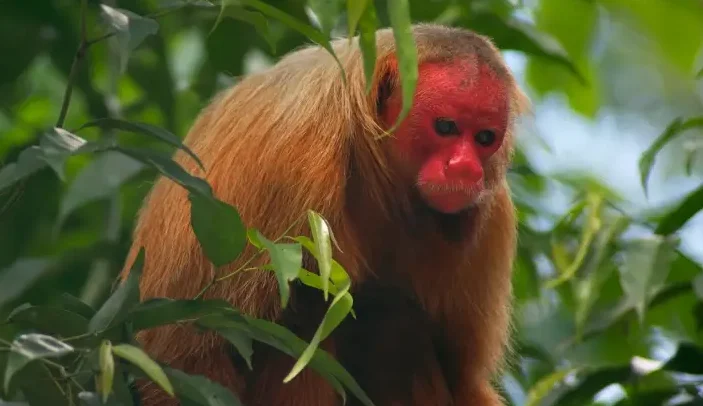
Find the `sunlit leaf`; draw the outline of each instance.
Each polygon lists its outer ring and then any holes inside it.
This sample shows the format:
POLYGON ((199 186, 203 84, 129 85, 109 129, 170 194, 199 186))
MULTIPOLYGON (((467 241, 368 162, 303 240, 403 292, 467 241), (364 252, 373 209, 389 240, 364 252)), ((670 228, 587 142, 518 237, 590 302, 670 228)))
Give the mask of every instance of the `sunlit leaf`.
POLYGON ((667 236, 677 232, 694 216, 703 209, 703 186, 702 186, 690 193, 670 212, 663 217, 659 222, 654 232, 660 235, 667 236))
POLYGON ((99 391, 100 390, 102 401, 103 403, 107 402, 109 396, 112 391, 115 365, 114 364, 114 359, 112 353, 112 345, 110 341, 104 340, 99 349, 100 385, 99 391))
POLYGON ((304 367, 308 365, 320 343, 324 339, 344 320, 351 310, 353 303, 351 296, 347 295, 350 285, 346 284, 335 296, 331 304, 307 347, 300 356, 283 382, 289 382, 302 371, 304 367))
POLYGON ((274 243, 257 231, 257 239, 268 252, 270 256, 274 271, 277 277, 282 306, 286 307, 288 303, 290 292, 289 282, 295 280, 302 265, 302 248, 300 244, 288 244, 274 243))
POLYGON ((373 2, 366 0, 347 0, 347 19, 348 37, 352 37, 355 35, 357 27, 360 23, 363 14, 368 11, 366 9, 369 4, 373 5, 373 2))
POLYGON ((550 394, 554 387, 561 383, 567 376, 578 371, 578 368, 559 370, 543 378, 530 388, 525 405, 526 406, 537 406, 541 405, 544 399, 550 394))
POLYGON ((246 245, 246 229, 236 208, 219 200, 205 197, 200 194, 190 193, 189 198, 191 205, 191 225, 206 255, 215 266, 220 267, 235 260, 241 253, 246 245))
POLYGON ((675 249, 678 242, 677 238, 670 238, 654 235, 648 238, 637 239, 629 243, 624 252, 625 256, 623 265, 619 268, 621 285, 625 294, 634 306, 640 319, 643 320, 647 305, 652 296, 659 292, 663 287, 670 269, 671 263, 675 255, 675 249))
POLYGON ((79 207, 95 200, 106 199, 118 191, 121 185, 141 171, 145 165, 132 158, 116 151, 107 151, 91 162, 79 173, 69 187, 68 191, 63 195, 57 220, 57 228, 61 225, 69 214, 79 207))
POLYGON ((51 358, 58 358, 74 352, 73 347, 48 335, 30 333, 20 335, 12 342, 4 376, 4 385, 5 391, 9 390, 10 385, 12 378, 30 362, 38 359, 51 358))
POLYGON ((204 165, 199 158, 189 147, 184 144, 180 138, 163 128, 145 123, 128 121, 114 118, 102 118, 86 123, 78 129, 94 127, 99 127, 105 129, 116 129, 149 136, 183 150, 197 162, 200 167, 204 169, 204 165))
POLYGON ((322 279, 323 293, 326 301, 328 297, 329 281, 332 264, 332 248, 330 235, 331 231, 328 222, 320 215, 313 211, 308 211, 308 220, 316 249, 316 253, 315 257, 318 263, 319 272, 322 279))
POLYGON ((107 329, 125 317, 132 307, 138 303, 140 298, 139 285, 139 281, 144 264, 145 258, 145 249, 141 248, 131 268, 127 278, 107 300, 97 312, 91 320, 88 327, 90 332, 96 333, 107 329))
POLYGON ((61 180, 65 180, 64 169, 64 165, 67 158, 80 148, 86 144, 86 140, 61 128, 52 128, 44 133, 40 139, 39 146, 43 153, 43 158, 47 163, 54 170, 61 180))
POLYGON ((100 4, 102 17, 115 34, 109 40, 114 45, 117 56, 119 72, 124 72, 126 68, 130 55, 148 36, 158 33, 159 25, 155 20, 143 17, 133 12, 123 9, 111 7, 105 4, 100 4))
POLYGON ((0 271, 0 309, 8 303, 21 297, 27 291, 33 287, 44 275, 52 270, 53 260, 42 258, 20 258, 7 268, 0 271))
POLYGON ((415 41, 413 33, 408 0, 399 0, 386 3, 391 26, 396 44, 396 52, 400 79, 402 91, 402 108, 393 127, 389 132, 394 131, 396 127, 403 121, 411 109, 414 99, 415 91, 419 74, 418 69, 418 55, 415 41))
POLYGON ((655 161, 656 156, 662 149, 665 146, 679 135, 687 130, 699 127, 703 127, 703 117, 696 117, 684 121, 680 117, 671 122, 665 130, 641 156, 638 164, 642 185, 646 194, 648 190, 648 180, 655 161))
POLYGON ((166 373, 173 384, 175 392, 179 399, 187 399, 190 404, 194 404, 206 406, 240 406, 242 405, 238 398, 228 389, 200 375, 189 375, 177 369, 171 368, 165 368, 166 373))
POLYGON ((174 396, 174 389, 170 381, 160 366, 147 355, 144 351, 137 347, 127 344, 119 344, 112 347, 112 353, 128 361, 137 366, 143 371, 156 383, 165 391, 170 395, 174 396))
POLYGON ((307 0, 307 5, 314 13, 319 21, 320 28, 323 34, 330 37, 332 31, 335 27, 338 18, 343 5, 344 0, 307 0))
POLYGON ((625 366, 612 366, 600 368, 590 368, 585 370, 581 373, 578 381, 572 386, 560 393, 556 398, 552 399, 552 404, 557 405, 585 405, 591 403, 595 395, 609 385, 624 382, 631 378, 633 374, 629 365, 625 366))

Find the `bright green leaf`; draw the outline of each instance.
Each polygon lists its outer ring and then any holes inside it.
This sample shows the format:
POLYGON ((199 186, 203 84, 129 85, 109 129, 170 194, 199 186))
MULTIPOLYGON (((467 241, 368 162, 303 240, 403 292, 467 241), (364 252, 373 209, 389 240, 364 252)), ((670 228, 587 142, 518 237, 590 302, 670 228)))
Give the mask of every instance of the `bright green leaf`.
POLYGON ((347 15, 348 37, 352 37, 355 36, 356 30, 364 13, 368 13, 367 6, 372 5, 373 7, 373 3, 368 0, 347 0, 347 15))
POLYGON ((190 193, 189 198, 191 205, 191 225, 206 255, 215 266, 220 267, 235 260, 241 253, 246 245, 246 229, 237 211, 233 206, 216 199, 211 199, 198 194, 190 193))
POLYGON ((376 32, 378 28, 378 22, 374 2, 369 2, 367 7, 364 10, 359 20, 359 26, 360 32, 359 39, 359 43, 362 54, 365 78, 366 82, 366 91, 368 92, 372 89, 373 83, 373 76, 376 64, 377 53, 376 44, 376 32))
POLYGON ((113 382, 115 365, 114 364, 114 359, 112 353, 112 345, 110 341, 104 340, 101 344, 99 351, 100 382, 100 391, 103 403, 106 403, 109 396, 112 391, 113 382))
POLYGON ((679 205, 661 219, 656 228, 655 233, 660 235, 667 236, 673 234, 679 230, 696 214, 703 209, 703 185, 686 196, 679 205))
POLYGON ((580 369, 577 368, 570 369, 558 370, 541 379, 531 387, 528 393, 525 406, 539 406, 551 393, 554 388, 561 383, 567 376, 576 372, 580 369))
POLYGON ((174 395, 174 389, 169 379, 160 366, 147 355, 144 351, 137 347, 127 344, 120 344, 112 347, 112 353, 128 361, 137 366, 143 371, 156 383, 165 391, 172 396, 174 395))
POLYGON ((302 264, 302 246, 299 244, 278 244, 274 243, 257 231, 257 236, 262 245, 269 253, 274 270, 277 277, 282 307, 286 308, 290 294, 289 282, 296 279, 302 264))
POLYGON ((332 258, 331 231, 328 223, 321 215, 313 211, 308 211, 308 219, 316 249, 316 259, 318 263, 319 272, 322 279, 323 293, 326 301, 328 297, 329 281, 332 264, 332 258))
POLYGON ((417 50, 413 33, 408 0, 398 0, 396 1, 387 3, 390 22, 393 32, 396 45, 396 51, 398 62, 398 66, 402 91, 402 109, 393 127, 389 132, 394 131, 396 127, 403 121, 409 112, 413 104, 415 91, 418 78, 418 57, 417 50))
POLYGON ((639 161, 639 169, 642 185, 646 194, 648 190, 648 180, 655 161, 656 156, 664 146, 676 137, 687 130, 699 127, 703 127, 703 117, 697 117, 683 121, 680 117, 671 122, 666 129, 642 155, 639 161))
POLYGON ((117 58, 118 68, 120 73, 125 72, 130 55, 148 36, 158 33, 159 25, 155 20, 140 16, 128 10, 111 7, 105 4, 100 4, 102 17, 115 34, 109 40, 114 46, 117 58))
POLYGON ((127 278, 106 301, 90 321, 88 328, 90 332, 96 333, 107 329, 113 326, 116 322, 121 321, 134 306, 138 303, 140 298, 139 283, 145 259, 145 249, 141 248, 132 266, 127 278))

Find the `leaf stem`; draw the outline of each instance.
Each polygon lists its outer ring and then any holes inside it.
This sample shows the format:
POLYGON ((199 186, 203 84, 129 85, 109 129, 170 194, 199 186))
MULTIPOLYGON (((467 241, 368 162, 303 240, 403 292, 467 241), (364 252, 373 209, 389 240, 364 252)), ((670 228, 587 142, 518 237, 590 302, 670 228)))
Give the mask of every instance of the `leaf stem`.
POLYGON ((81 0, 81 20, 80 24, 81 28, 81 40, 73 60, 68 77, 68 81, 64 95, 60 112, 55 126, 59 128, 63 127, 67 114, 72 94, 74 83, 82 61, 84 58, 90 43, 87 40, 87 30, 86 26, 87 14, 87 0, 81 0))

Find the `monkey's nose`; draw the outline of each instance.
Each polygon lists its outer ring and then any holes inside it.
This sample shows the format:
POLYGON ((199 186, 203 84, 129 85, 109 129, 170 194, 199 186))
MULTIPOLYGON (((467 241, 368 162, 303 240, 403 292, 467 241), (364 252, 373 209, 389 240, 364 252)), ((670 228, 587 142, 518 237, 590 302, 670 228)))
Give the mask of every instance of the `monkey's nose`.
POLYGON ((471 182, 478 182, 483 176, 483 170, 480 162, 472 157, 468 157, 459 155, 455 155, 448 160, 445 165, 445 175, 448 179, 457 180, 461 180, 471 182))

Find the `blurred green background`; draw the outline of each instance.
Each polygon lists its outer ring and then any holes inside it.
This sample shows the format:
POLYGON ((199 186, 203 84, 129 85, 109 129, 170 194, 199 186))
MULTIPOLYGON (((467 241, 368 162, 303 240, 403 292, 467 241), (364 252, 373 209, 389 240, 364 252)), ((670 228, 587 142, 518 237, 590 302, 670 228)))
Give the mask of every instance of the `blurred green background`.
MULTIPOLYGON (((703 383, 703 216, 698 215, 703 206, 703 1, 691 0, 409 0, 412 21, 433 21, 470 28, 493 38, 535 105, 532 115, 521 118, 518 155, 510 179, 520 216, 519 258, 514 272, 515 316, 515 360, 499 382, 512 405, 703 405, 699 384, 703 383)), ((109 116, 152 124, 183 137, 199 111, 217 91, 235 83, 238 76, 264 69, 282 56, 310 40, 280 19, 227 12, 216 25, 219 9, 206 1, 92 0, 88 1, 87 38, 97 39, 109 32, 99 4, 135 13, 125 51, 118 54, 107 39, 91 45, 75 75, 73 93, 63 128, 72 131, 91 120, 109 116)), ((135 215, 157 172, 133 161, 84 155, 67 160, 62 180, 48 167, 13 183, 0 176, 0 311, 5 314, 20 303, 43 303, 65 291, 96 307, 107 298, 128 248, 135 215), (48 258, 61 264, 35 280, 17 282, 8 270, 25 258, 48 258)), ((81 8, 78 0, 2 0, 0 12, 0 166, 15 162, 22 150, 37 143, 40 134, 57 124, 74 57, 81 41, 81 8)), ((342 37, 348 32, 344 1, 271 0, 265 2, 312 26, 342 37)), ((138 134, 118 132, 122 144, 172 151, 168 146, 138 134)), ((380 26, 389 26, 386 2, 375 1, 380 26)), ((77 133, 90 140, 103 135, 99 128, 84 128, 77 133)))

